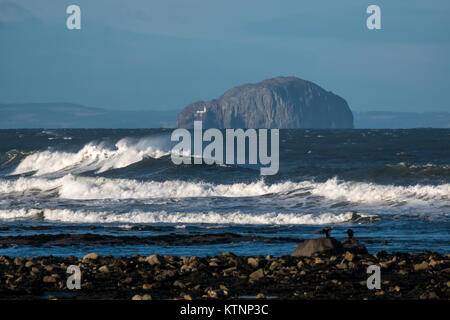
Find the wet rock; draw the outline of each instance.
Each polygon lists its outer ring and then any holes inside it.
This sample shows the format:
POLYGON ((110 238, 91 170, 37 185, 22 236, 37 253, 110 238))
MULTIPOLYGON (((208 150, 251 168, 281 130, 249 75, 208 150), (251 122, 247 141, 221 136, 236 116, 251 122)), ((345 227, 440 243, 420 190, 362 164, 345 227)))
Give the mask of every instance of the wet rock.
POLYGON ((297 257, 303 257, 301 256, 310 257, 316 254, 339 254, 344 253, 344 249, 341 243, 334 238, 330 237, 331 238, 322 238, 307 240, 299 244, 292 254, 292 256, 297 257))
POLYGON ((346 251, 350 252, 354 254, 366 254, 368 253, 367 248, 356 239, 354 238, 350 238, 352 239, 344 239, 346 240, 342 241, 342 245, 346 251))

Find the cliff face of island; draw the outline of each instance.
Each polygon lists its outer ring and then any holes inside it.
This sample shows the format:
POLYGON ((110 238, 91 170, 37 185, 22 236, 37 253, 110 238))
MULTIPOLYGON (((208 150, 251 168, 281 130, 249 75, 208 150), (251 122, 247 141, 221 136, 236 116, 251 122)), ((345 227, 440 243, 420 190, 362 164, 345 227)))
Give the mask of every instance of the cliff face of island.
POLYGON ((326 90, 311 82, 294 77, 277 77, 254 84, 246 84, 230 89, 217 99, 207 102, 201 101, 188 105, 178 114, 177 127, 192 128, 194 120, 202 120, 204 128, 345 128, 353 128, 353 115, 346 101, 342 98, 326 90))

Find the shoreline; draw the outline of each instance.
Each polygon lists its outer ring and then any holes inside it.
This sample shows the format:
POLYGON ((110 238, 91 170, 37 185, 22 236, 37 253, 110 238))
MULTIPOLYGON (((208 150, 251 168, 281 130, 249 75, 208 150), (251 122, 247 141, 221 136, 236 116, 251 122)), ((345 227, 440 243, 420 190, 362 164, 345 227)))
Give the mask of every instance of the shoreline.
POLYGON ((316 255, 308 257, 237 256, 231 253, 225 253, 212 257, 201 258, 194 256, 190 257, 164 256, 160 255, 123 257, 102 256, 92 253, 82 258, 72 257, 51 257, 15 258, 0 256, 0 299, 102 299, 139 300, 146 299, 161 300, 184 299, 233 299, 264 298, 268 299, 345 300, 387 299, 391 300, 432 299, 450 299, 450 254, 441 254, 427 251, 420 253, 388 253, 381 251, 376 254, 356 254, 316 255), (367 268, 370 264, 380 266, 381 276, 381 289, 368 290, 367 285, 367 268), (67 269, 70 265, 79 266, 81 273, 81 290, 68 290, 66 283, 69 276, 67 269))

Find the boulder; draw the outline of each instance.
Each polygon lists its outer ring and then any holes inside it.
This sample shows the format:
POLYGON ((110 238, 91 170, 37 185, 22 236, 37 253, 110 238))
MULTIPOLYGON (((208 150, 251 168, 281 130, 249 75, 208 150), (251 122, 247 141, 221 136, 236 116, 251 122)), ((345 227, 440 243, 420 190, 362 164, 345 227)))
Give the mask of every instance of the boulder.
POLYGON ((356 239, 352 238, 350 239, 346 239, 343 241, 342 242, 342 246, 344 247, 345 251, 349 252, 353 254, 366 254, 368 253, 367 248, 356 239))
POLYGON ((298 246, 291 255, 297 257, 304 256, 309 257, 317 253, 324 254, 340 254, 345 252, 345 251, 341 243, 334 238, 330 237, 331 238, 322 238, 307 240, 299 244, 298 246))

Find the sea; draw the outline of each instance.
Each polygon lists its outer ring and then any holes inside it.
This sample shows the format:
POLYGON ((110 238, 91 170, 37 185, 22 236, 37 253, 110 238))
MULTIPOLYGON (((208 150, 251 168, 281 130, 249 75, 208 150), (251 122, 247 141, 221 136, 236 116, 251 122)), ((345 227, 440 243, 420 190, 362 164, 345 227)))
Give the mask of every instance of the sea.
POLYGON ((321 237, 313 232, 333 226, 332 236, 339 240, 346 239, 346 229, 351 229, 372 254, 382 250, 389 252, 421 252, 425 250, 448 254, 450 249, 450 129, 374 130, 279 130, 279 173, 271 176, 262 176, 257 165, 228 165, 224 164, 176 165, 171 161, 171 150, 175 143, 170 140, 173 129, 61 129, 55 130, 31 129, 27 130, 0 130, 0 255, 14 256, 82 256, 92 251, 102 255, 125 256, 159 254, 183 256, 211 256, 226 252, 242 255, 280 256, 290 254, 301 240, 321 237), (73 235, 88 235, 83 241, 63 241, 73 235), (52 235, 59 236, 57 241, 27 241, 43 239, 52 235), (111 236, 124 241, 110 242, 111 236))

